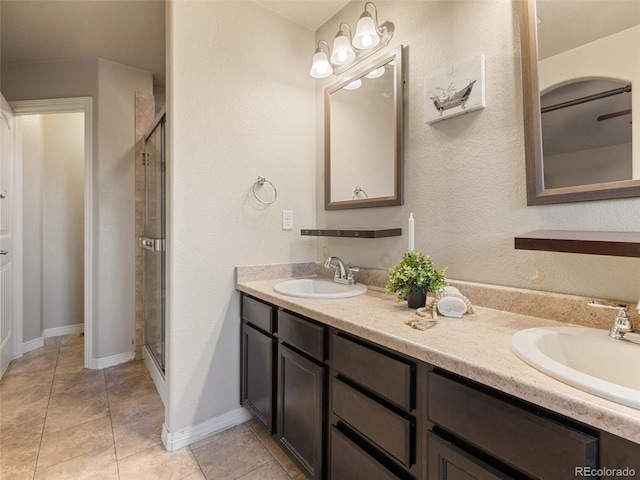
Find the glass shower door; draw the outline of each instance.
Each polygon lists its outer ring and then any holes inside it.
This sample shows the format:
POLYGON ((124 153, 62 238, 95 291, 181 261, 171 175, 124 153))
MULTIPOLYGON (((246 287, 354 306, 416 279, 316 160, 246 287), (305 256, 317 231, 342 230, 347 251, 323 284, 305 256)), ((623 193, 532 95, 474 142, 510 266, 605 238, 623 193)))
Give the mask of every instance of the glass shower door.
POLYGON ((165 151, 164 147, 165 123, 165 117, 163 116, 145 142, 145 182, 144 237, 138 239, 143 250, 144 274, 144 332, 145 344, 163 373, 165 366, 165 151))

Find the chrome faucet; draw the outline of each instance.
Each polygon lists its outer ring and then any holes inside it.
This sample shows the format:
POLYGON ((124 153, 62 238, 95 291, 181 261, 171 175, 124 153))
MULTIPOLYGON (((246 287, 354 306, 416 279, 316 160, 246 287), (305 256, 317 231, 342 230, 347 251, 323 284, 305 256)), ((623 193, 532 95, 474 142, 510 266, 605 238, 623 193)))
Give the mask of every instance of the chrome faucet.
POLYGON ((345 265, 343 261, 339 258, 334 256, 330 256, 325 262, 324 267, 328 269, 335 268, 336 270, 334 278, 334 282, 339 283, 352 285, 355 284, 354 273, 359 271, 359 268, 351 267, 350 264, 345 265), (334 262, 338 264, 336 266, 334 262))
POLYGON ((589 306, 593 307, 611 309, 617 309, 618 313, 614 321, 614 324, 609 333, 609 336, 614 339, 627 341, 640 344, 640 335, 634 331, 633 324, 627 314, 628 306, 624 304, 611 304, 592 300, 588 302, 589 306))

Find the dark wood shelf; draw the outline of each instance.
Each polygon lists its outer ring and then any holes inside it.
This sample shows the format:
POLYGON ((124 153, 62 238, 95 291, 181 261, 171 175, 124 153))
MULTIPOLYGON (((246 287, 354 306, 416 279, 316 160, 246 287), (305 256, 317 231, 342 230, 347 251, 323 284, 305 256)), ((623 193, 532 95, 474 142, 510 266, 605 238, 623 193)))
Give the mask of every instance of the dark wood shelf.
POLYGON ((515 249, 588 254, 631 257, 640 257, 640 232, 618 232, 584 231, 538 230, 515 237, 515 249))
POLYGON ((301 229, 301 235, 306 236, 319 236, 334 237, 357 238, 380 238, 396 236, 402 236, 402 228, 363 228, 361 229, 301 229))

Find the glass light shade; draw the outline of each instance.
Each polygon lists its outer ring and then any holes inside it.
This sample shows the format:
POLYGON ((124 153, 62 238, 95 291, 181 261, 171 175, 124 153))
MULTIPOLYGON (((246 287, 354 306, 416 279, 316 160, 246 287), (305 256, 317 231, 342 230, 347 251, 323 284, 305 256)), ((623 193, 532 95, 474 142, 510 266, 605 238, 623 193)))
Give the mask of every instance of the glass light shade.
POLYGON ((385 72, 385 68, 384 66, 380 66, 380 67, 372 71, 366 75, 364 77, 372 79, 381 77, 384 73, 385 72))
POLYGON ((377 31, 377 28, 369 12, 364 11, 357 23, 356 30, 352 43, 354 47, 360 50, 364 50, 372 48, 376 46, 380 43, 380 38, 377 31))
POLYGON ((354 90, 360 88, 362 85, 362 80, 360 79, 356 79, 344 87, 343 88, 347 90, 354 90))
POLYGON ((339 31, 334 40, 333 47, 333 52, 330 59, 334 65, 342 65, 351 63, 355 59, 356 55, 346 35, 341 31, 339 31))
POLYGON ((325 78, 329 76, 333 73, 333 69, 328 59, 326 54, 321 50, 317 49, 313 57, 312 64, 309 74, 314 78, 325 78))

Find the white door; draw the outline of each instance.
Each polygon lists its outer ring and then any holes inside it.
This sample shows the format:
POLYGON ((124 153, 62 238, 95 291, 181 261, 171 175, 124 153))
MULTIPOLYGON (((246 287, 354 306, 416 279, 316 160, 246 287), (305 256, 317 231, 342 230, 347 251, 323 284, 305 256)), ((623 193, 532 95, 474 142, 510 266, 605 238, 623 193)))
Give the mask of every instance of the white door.
POLYGON ((0 379, 4 373, 13 357, 13 299, 12 238, 11 219, 13 196, 13 154, 14 150, 12 134, 13 124, 13 114, 10 107, 2 95, 0 94, 0 212, 0 379))

